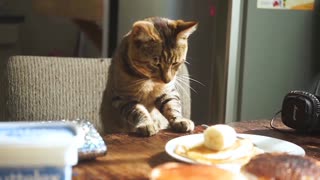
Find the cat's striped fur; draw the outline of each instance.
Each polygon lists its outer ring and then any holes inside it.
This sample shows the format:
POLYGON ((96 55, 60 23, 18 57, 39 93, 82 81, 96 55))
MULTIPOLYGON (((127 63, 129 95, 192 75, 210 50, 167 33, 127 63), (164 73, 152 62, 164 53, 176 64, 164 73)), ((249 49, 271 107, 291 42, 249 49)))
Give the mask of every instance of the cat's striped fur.
POLYGON ((190 120, 182 117, 180 97, 175 85, 177 72, 186 59, 188 44, 187 40, 190 34, 194 32, 197 26, 197 22, 185 22, 181 20, 176 21, 158 17, 152 17, 134 23, 131 31, 123 37, 122 41, 113 58, 109 73, 108 85, 110 100, 110 108, 105 125, 105 132, 124 131, 133 131, 146 136, 150 136, 156 134, 160 129, 167 128, 169 124, 173 130, 181 132, 193 131, 194 127, 194 123, 190 120))

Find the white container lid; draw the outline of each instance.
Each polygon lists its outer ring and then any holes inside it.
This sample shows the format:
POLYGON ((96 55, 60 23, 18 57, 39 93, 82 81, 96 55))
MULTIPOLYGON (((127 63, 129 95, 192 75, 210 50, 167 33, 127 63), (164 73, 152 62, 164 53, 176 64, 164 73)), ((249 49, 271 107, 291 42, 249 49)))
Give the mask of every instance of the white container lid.
POLYGON ((37 122, 2 122, 0 125, 0 167, 11 167, 50 166, 65 166, 69 165, 71 166, 77 164, 78 160, 78 133, 77 129, 73 124, 69 123, 49 122, 51 123, 37 122))

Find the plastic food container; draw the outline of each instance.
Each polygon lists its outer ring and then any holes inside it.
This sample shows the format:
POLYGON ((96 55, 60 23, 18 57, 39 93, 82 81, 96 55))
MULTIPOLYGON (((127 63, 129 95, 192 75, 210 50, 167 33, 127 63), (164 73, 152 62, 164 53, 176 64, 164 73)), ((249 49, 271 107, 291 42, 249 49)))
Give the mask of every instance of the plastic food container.
POLYGON ((40 179, 68 180, 72 179, 72 166, 77 164, 78 160, 78 133, 77 129, 74 125, 66 123, 48 123, 16 122, 4 122, 0 124, 0 179, 40 179))

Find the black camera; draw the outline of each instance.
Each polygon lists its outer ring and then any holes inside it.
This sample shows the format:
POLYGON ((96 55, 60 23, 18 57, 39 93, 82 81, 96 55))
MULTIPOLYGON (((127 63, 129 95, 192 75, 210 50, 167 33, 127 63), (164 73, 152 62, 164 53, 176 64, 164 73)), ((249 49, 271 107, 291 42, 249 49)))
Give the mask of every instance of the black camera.
POLYGON ((281 114, 282 122, 287 126, 298 131, 310 132, 313 131, 320 131, 320 98, 317 96, 311 93, 303 91, 291 91, 285 96, 283 101, 281 114))

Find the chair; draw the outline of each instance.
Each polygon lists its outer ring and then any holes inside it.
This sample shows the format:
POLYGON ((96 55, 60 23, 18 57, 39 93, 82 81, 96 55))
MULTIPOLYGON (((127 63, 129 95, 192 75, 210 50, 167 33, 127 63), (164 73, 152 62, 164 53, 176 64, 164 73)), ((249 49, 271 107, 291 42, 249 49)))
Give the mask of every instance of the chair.
MULTIPOLYGON (((36 56, 14 56, 0 63, 0 73, 0 121, 34 121, 70 119, 86 119, 92 122, 99 132, 103 132, 102 117, 100 110, 102 106, 109 106, 103 103, 103 95, 105 91, 108 75, 108 69, 111 59, 93 58, 50 57, 36 56)), ((185 118, 190 118, 190 88, 185 88, 187 92, 180 93, 183 104, 183 110, 185 118)), ((179 73, 188 74, 188 69, 184 66, 179 73)))

